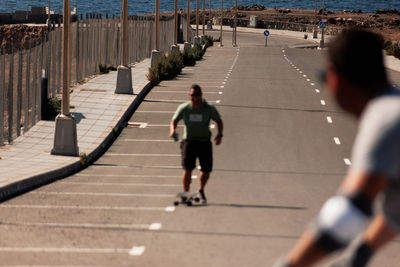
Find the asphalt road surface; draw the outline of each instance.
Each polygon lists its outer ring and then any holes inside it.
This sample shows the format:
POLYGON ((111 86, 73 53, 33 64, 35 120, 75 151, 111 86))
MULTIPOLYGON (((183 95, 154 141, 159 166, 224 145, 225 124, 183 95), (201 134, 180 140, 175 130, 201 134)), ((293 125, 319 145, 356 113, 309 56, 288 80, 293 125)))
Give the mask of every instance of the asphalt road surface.
MULTIPOLYGON (((268 47, 264 47, 264 35, 238 33, 238 47, 231 47, 230 32, 224 35, 224 47, 210 47, 203 60, 193 67, 187 67, 177 79, 163 82, 154 88, 136 112, 118 139, 105 155, 92 166, 77 174, 0 204, 0 266, 7 266, 220 266, 269 266, 291 247, 325 200, 334 193, 350 163, 350 152, 356 129, 356 122, 334 105, 318 78, 318 71, 324 67, 324 52, 314 49, 290 48, 305 41, 275 36, 269 36, 268 47), (222 144, 214 147, 214 170, 206 190, 209 202, 207 206, 197 205, 193 207, 174 206, 175 194, 182 190, 179 144, 169 138, 169 122, 178 105, 188 99, 189 86, 197 82, 203 89, 205 99, 216 105, 224 120, 225 130, 222 144)), ((371 266, 398 266, 400 245, 397 239, 375 257, 371 266)), ((192 190, 198 190, 197 169, 193 174, 192 190)), ((390 72, 392 79, 399 84, 399 73, 390 72)), ((181 137, 183 128, 179 127, 181 137)))

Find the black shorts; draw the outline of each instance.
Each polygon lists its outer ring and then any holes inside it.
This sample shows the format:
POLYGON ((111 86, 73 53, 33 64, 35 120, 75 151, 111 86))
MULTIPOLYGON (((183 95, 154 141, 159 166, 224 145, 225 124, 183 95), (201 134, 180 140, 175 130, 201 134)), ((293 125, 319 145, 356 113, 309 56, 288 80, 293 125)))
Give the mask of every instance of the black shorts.
POLYGON ((182 165, 183 169, 189 169, 191 170, 195 168, 196 164, 196 158, 199 158, 202 173, 203 172, 211 172, 213 166, 212 149, 212 145, 211 141, 203 141, 183 140, 180 145, 181 149, 182 159, 182 165))

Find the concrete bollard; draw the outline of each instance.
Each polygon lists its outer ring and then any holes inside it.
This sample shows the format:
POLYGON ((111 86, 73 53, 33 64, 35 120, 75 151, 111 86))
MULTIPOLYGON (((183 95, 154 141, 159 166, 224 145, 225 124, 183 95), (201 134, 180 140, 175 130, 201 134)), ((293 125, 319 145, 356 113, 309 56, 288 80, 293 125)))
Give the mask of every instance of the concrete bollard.
POLYGON ((117 69, 117 86, 115 92, 117 94, 133 94, 132 79, 132 75, 131 68, 127 66, 120 65, 117 69))
POLYGON ((185 52, 189 52, 191 48, 191 43, 187 42, 185 42, 184 45, 184 50, 185 52))
POLYGON ((161 56, 161 52, 157 50, 152 50, 151 59, 151 67, 153 67, 159 59, 161 56))
POLYGON ((313 38, 316 39, 318 38, 318 32, 315 28, 313 31, 313 38))
POLYGON ((212 30, 213 28, 212 29, 212 24, 211 20, 208 20, 207 25, 207 30, 212 30))
POLYGON ((194 44, 201 44, 201 37, 199 36, 195 36, 194 39, 194 44))
POLYGON ((171 54, 179 52, 179 46, 177 45, 172 45, 171 48, 171 54))

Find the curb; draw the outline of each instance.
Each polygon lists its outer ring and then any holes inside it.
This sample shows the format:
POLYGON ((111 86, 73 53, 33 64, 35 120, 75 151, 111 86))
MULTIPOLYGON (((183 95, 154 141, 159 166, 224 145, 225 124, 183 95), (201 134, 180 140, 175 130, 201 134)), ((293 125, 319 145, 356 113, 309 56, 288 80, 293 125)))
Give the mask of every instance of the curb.
POLYGON ((154 87, 149 81, 134 99, 112 130, 98 147, 88 154, 86 162, 81 164, 80 159, 73 163, 51 171, 33 176, 7 185, 1 188, 0 189, 0 203, 22 194, 28 192, 44 185, 46 185, 58 180, 65 178, 82 170, 89 166, 103 155, 113 143, 122 131, 130 117, 131 117, 147 95, 152 89, 154 87))

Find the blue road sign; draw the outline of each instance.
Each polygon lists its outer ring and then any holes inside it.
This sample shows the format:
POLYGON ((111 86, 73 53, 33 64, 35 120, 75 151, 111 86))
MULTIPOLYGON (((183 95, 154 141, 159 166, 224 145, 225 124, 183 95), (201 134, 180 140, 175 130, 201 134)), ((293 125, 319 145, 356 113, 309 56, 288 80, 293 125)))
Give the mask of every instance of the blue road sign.
POLYGON ((320 28, 325 28, 323 29, 327 28, 327 20, 324 20, 320 21, 320 25, 319 23, 320 28))
POLYGON ((266 31, 265 29, 264 34, 267 38, 270 34, 271 33, 267 30, 266 31))

